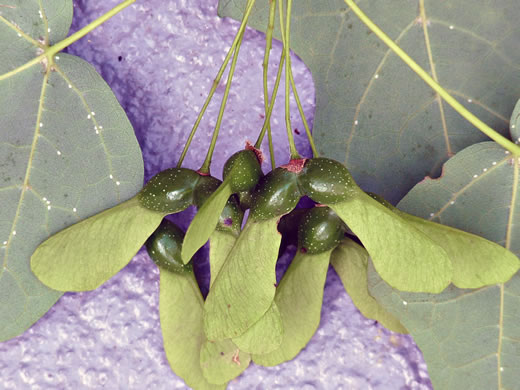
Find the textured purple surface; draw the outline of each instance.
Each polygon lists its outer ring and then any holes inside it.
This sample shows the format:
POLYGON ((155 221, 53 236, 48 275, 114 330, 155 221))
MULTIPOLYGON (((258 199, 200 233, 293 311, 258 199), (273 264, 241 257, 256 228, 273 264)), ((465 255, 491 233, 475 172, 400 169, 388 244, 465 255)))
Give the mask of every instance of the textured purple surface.
MULTIPOLYGON (((112 87, 134 126, 143 150, 147 177, 176 163, 185 140, 237 29, 238 23, 216 17, 216 0, 150 0, 137 3, 69 49, 93 64, 112 87)), ((0 345, 0 389, 100 389, 185 389, 184 382, 171 372, 164 354, 158 314, 158 272, 142 250, 126 268, 98 290, 89 293, 67 294, 35 325, 23 335, 0 345)), ((321 327, 307 348, 294 360, 274 368, 251 367, 230 385, 229 389, 431 389, 425 365, 419 351, 409 337, 392 334, 359 314, 346 294, 336 274, 330 270, 325 292, 321 327)), ((261 34, 249 30, 245 36, 213 167, 214 175, 219 176, 226 157, 243 146, 246 140, 254 140, 263 122, 263 102, 261 77, 264 42, 261 34)), ((186 166, 197 168, 202 163, 219 107, 218 100, 225 88, 222 82, 186 161, 186 166)), ((74 29, 78 29, 116 4, 116 0, 104 1, 83 0, 76 2, 74 29)), ((311 77, 303 64, 294 59, 295 75, 307 117, 312 118, 314 96, 311 77)), ((284 135, 283 90, 273 116, 278 164, 287 161, 287 143, 284 135)), ((296 138, 301 152, 307 151, 303 130, 296 138)), ((273 66, 280 53, 280 45, 276 44, 272 54, 273 66)), ((189 212, 175 218, 186 227, 189 212)), ((294 128, 303 129, 294 109, 294 128)))

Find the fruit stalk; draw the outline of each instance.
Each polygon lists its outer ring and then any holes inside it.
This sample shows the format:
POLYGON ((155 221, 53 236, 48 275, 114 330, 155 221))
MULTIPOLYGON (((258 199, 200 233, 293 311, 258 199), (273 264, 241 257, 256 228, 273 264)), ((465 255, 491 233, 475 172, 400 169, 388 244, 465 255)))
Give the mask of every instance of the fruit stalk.
MULTIPOLYGON (((270 4, 268 25, 266 33, 266 44, 264 56, 263 67, 263 84, 264 96, 265 114, 267 126, 268 140, 270 156, 271 166, 273 170, 276 166, 273 143, 272 136, 272 131, 270 121, 270 116, 268 117, 269 106, 268 83, 267 84, 268 74, 269 60, 270 54, 272 47, 272 40, 274 27, 276 7, 276 0, 271 0, 270 4)), ((274 94, 273 99, 276 98, 274 94)))
POLYGON ((202 108, 200 111, 184 147, 176 167, 180 168, 182 164, 204 114, 218 86, 226 68, 237 46, 241 40, 242 33, 245 29, 247 22, 252 10, 255 0, 249 0, 239 29, 229 50, 216 76, 210 91, 202 108))
MULTIPOLYGON (((291 160, 300 158, 300 157, 296 148, 292 131, 292 127, 290 117, 290 45, 290 30, 291 22, 292 0, 287 0, 286 20, 285 29, 285 40, 282 33, 285 55, 285 118, 287 134, 289 143, 291 160)), ((279 8, 281 31, 284 31, 283 18, 283 6, 281 0, 279 8)))
MULTIPOLYGON (((210 169, 211 161, 218 137, 222 121, 232 82, 232 81, 236 66, 240 49, 240 45, 244 34, 243 30, 239 38, 239 42, 236 47, 227 80, 227 83, 224 94, 221 104, 217 120, 210 145, 204 162, 200 169, 199 168, 199 172, 203 174, 210 174, 210 169)), ((256 0, 249 0, 251 4, 256 0)))

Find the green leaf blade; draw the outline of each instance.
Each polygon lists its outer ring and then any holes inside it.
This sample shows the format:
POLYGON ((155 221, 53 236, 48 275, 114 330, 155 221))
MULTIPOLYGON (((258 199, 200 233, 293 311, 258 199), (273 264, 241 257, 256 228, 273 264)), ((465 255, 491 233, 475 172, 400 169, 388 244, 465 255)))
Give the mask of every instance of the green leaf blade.
MULTIPOLYGON (((513 389, 518 387, 518 368, 520 364, 520 273, 516 273, 507 283, 488 286, 475 290, 464 290, 451 286, 439 295, 403 293, 395 290, 383 282, 370 265, 369 270, 369 289, 371 294, 408 329, 423 352, 432 382, 436 388, 451 390, 466 388, 481 390, 500 389, 513 389)), ((445 164, 442 177, 437 180, 426 180, 418 184, 399 204, 399 208, 413 214, 438 221, 462 230, 474 233, 501 244, 518 256, 520 252, 520 242, 517 227, 520 220, 520 162, 504 152, 502 148, 492 142, 484 142, 467 148, 456 155, 445 164)))
MULTIPOLYGON (((291 46, 311 70, 316 90, 316 109, 313 132, 320 154, 344 162, 362 188, 382 195, 393 203, 397 203, 413 186, 427 175, 436 176, 449 156, 472 144, 484 141, 486 137, 438 98, 432 90, 353 15, 342 0, 311 1, 303 0, 294 4, 291 28, 291 46), (319 39, 309 40, 308 36, 318 36, 319 39)), ((516 0, 503 0, 499 9, 487 0, 474 0, 469 10, 466 3, 454 0, 438 1, 426 0, 418 4, 402 0, 390 2, 365 0, 360 6, 367 15, 462 104, 491 127, 505 134, 510 114, 520 94, 520 76, 516 64, 520 63, 520 52, 514 49, 520 29, 517 21, 520 14, 516 0)), ((220 0, 219 14, 240 20, 246 0, 220 0)), ((268 5, 258 4, 247 23, 264 32, 267 25, 268 5)), ((275 36, 280 37, 277 21, 275 36)))
POLYGON ((452 277, 452 265, 445 251, 420 231, 408 223, 403 219, 364 193, 358 191, 357 195, 346 201, 330 206, 360 239, 372 258, 376 268, 385 281, 389 282, 393 287, 403 291, 428 292, 438 293, 448 286, 452 277))
POLYGON ((130 200, 71 226, 46 240, 36 249, 31 259, 31 268, 35 275, 46 285, 58 291, 88 291, 96 288, 105 282, 126 266, 148 238, 160 224, 163 215, 140 206, 138 199, 135 197, 130 200))
POLYGON ((261 318, 270 307, 273 301, 276 289, 275 265, 277 260, 281 236, 277 230, 278 218, 256 222, 248 221, 218 274, 206 299, 204 321, 206 334, 209 340, 218 340, 237 337, 242 334, 261 318))
POLYGON ((253 355, 253 362, 265 366, 274 366, 286 361, 292 360, 308 343, 318 328, 320 323, 323 298, 323 293, 331 252, 330 250, 319 254, 311 255, 298 252, 282 279, 276 293, 275 302, 281 312, 284 332, 281 346, 270 353, 253 355))
POLYGON ((340 278, 345 289, 355 305, 365 317, 375 320, 388 329, 401 334, 407 334, 408 332, 398 320, 384 309, 370 294, 368 290, 367 269, 369 260, 369 256, 365 249, 349 239, 345 239, 333 252, 331 256, 331 263, 340 278))
POLYGON ((159 308, 164 347, 166 356, 173 371, 179 376, 184 379, 187 385, 198 390, 209 390, 226 389, 225 385, 210 384, 205 378, 201 366, 201 349, 207 341, 203 329, 203 299, 193 273, 178 274, 166 271, 160 269, 160 289, 159 308))
POLYGON ((115 97, 106 84, 90 65, 78 58, 60 52, 52 67, 45 63, 37 63, 22 70, 16 68, 35 58, 41 37, 47 43, 53 43, 65 38, 72 21, 72 0, 42 1, 15 2, 14 8, 3 7, 0 19, 0 46, 5 60, 0 61, 0 201, 3 207, 0 211, 0 290, 3 283, 11 284, 7 277, 16 279, 16 288, 0 298, 0 306, 12 310, 14 301, 23 305, 0 319, 0 341, 16 336, 33 324, 54 304, 61 294, 46 287, 31 273, 29 258, 38 245, 50 235, 100 211, 133 197, 142 185, 143 175, 143 163, 139 147, 130 123, 115 97), (98 123, 99 135, 95 129, 98 123))
POLYGON ((182 249, 182 258, 185 264, 189 262, 197 250, 199 250, 208 240, 218 224, 220 215, 225 206, 227 201, 232 194, 231 186, 229 181, 224 181, 218 188, 204 203, 200 208, 189 226, 184 239, 182 249))
POLYGON ((511 139, 516 143, 520 143, 520 100, 519 100, 516 105, 511 116, 510 123, 510 127, 511 139))

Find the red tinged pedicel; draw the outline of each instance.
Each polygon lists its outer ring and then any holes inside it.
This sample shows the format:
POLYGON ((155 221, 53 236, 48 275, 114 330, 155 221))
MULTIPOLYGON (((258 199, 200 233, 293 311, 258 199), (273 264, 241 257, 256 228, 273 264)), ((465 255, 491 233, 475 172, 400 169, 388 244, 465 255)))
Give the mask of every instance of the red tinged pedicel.
POLYGON ((294 159, 290 160, 288 164, 282 165, 281 168, 283 168, 290 172, 292 172, 298 174, 302 171, 305 165, 305 164, 308 159, 307 158, 303 158, 301 159, 294 159))

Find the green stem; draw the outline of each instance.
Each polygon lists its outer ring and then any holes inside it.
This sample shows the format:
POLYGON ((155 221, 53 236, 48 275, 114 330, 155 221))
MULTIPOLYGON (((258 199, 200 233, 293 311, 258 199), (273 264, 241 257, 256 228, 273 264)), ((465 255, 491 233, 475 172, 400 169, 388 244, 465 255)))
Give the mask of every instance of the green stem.
POLYGON ((200 111, 184 147, 176 167, 181 167, 192 141, 196 133, 201 121, 218 86, 228 64, 238 44, 241 35, 244 31, 255 1, 249 0, 239 29, 225 58, 213 82, 211 89, 201 110, 200 111))
MULTIPOLYGON (((274 28, 276 8, 276 0, 270 0, 269 18, 268 25, 266 33, 266 44, 264 56, 263 67, 263 84, 264 96, 265 116, 267 119, 269 108, 268 82, 268 71, 270 54, 272 47, 273 34, 274 28)), ((275 159, 271 125, 269 116, 269 120, 267 122, 267 129, 269 150, 272 169, 275 169, 276 165, 275 159)))
POLYGON ((278 91, 281 79, 282 72, 283 68, 283 65, 285 61, 285 52, 283 49, 280 57, 279 66, 275 82, 271 96, 271 100, 270 102, 268 111, 264 120, 264 124, 259 135, 257 140, 255 144, 255 148, 259 149, 260 148, 267 129, 267 126, 271 118, 278 91))
POLYGON ((414 71, 419 75, 419 77, 443 98, 451 107, 483 133, 504 148, 508 150, 516 156, 520 156, 520 146, 516 145, 512 142, 491 128, 468 110, 454 98, 441 86, 405 52, 372 21, 352 0, 343 0, 359 18, 373 32, 396 54, 414 71))
POLYGON ((115 7, 100 17, 78 31, 56 44, 45 49, 43 53, 17 68, 0 76, 0 81, 8 78, 30 67, 47 59, 49 64, 52 64, 54 55, 83 37, 93 30, 98 27, 130 5, 134 3, 137 0, 126 0, 115 7))
POLYGON ((311 147, 313 153, 313 157, 317 158, 319 155, 311 132, 307 121, 301 104, 295 83, 293 74, 292 69, 291 61, 289 59, 290 78, 293 94, 295 98, 298 108, 301 117, 304 125, 307 137, 311 147))
POLYGON ((56 54, 73 43, 86 35, 93 30, 101 25, 124 9, 134 3, 137 0, 126 0, 119 4, 115 7, 94 21, 60 42, 53 46, 49 48, 46 52, 48 56, 52 56, 56 54))
MULTIPOLYGON (((236 46, 227 80, 227 83, 224 94, 221 104, 217 120, 213 134, 210 146, 207 153, 206 158, 203 164, 199 170, 200 173, 206 174, 210 174, 210 167, 213 154, 215 148, 219 133, 225 109, 229 95, 233 77, 235 70, 237 62, 244 31, 240 35, 238 44, 236 46)), ((254 3, 254 0, 250 1, 254 3)))
MULTIPOLYGON (((292 131, 292 127, 290 117, 290 51, 290 30, 292 6, 292 0, 287 0, 286 20, 285 31, 285 37, 282 33, 283 49, 285 53, 285 120, 287 133, 290 149, 290 159, 299 159, 300 157, 296 148, 292 131)), ((282 0, 279 7, 281 31, 284 31, 283 18, 283 9, 282 0)))

